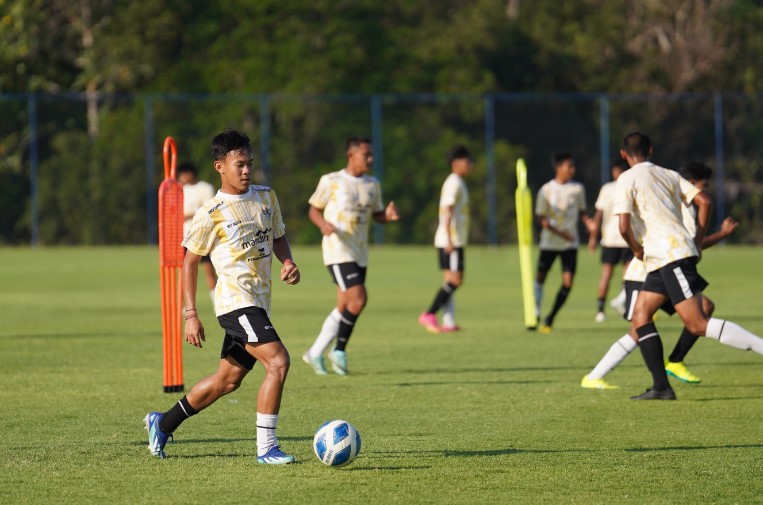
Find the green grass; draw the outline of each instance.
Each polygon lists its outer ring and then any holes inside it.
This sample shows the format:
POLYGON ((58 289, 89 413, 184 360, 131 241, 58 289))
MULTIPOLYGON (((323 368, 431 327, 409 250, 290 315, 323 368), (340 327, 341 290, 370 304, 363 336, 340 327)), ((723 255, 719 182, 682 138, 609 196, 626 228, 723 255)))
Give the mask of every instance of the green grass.
MULTIPOLYGON (((368 283, 370 301, 348 347, 352 377, 317 377, 299 360, 333 305, 334 291, 316 247, 295 249, 304 276, 302 285, 275 287, 273 319, 294 360, 284 397, 279 432, 283 447, 297 456, 298 464, 285 467, 257 466, 254 422, 261 369, 256 368, 240 389, 180 427, 164 461, 149 456, 141 418, 150 410, 166 410, 179 396, 163 393, 157 251, 151 248, 0 249, 0 429, 0 503, 760 503, 762 501, 763 435, 763 358, 701 339, 686 361, 704 382, 694 386, 673 382, 678 402, 629 402, 651 382, 638 352, 608 377, 621 391, 581 390, 578 382, 627 326, 612 315, 604 324, 593 324, 598 259, 581 251, 578 281, 550 336, 523 330, 516 249, 469 248, 466 281, 457 298, 461 335, 428 335, 415 323, 418 314, 431 300, 440 281, 432 248, 378 248, 372 252, 368 283), (322 421, 343 417, 358 426, 364 445, 358 461, 341 470, 325 468, 312 454, 312 435, 322 421)), ((718 248, 707 253, 700 270, 712 283, 707 293, 718 305, 717 313, 763 335, 761 248, 718 248)), ((221 336, 205 294, 198 305, 210 339, 203 350, 184 346, 186 386, 215 370, 221 336)), ((663 316, 657 322, 668 352, 680 332, 679 320, 663 316)), ((558 265, 549 278, 545 300, 550 304, 558 284, 558 265)))

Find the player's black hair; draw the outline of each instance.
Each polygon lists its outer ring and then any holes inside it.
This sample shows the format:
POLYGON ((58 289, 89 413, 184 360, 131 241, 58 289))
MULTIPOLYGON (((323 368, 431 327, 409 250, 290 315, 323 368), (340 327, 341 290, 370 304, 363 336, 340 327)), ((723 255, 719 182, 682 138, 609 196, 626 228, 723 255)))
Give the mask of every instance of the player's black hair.
POLYGON ((652 147, 650 138, 647 135, 640 132, 632 132, 624 137, 622 148, 629 156, 636 157, 641 157, 645 158, 649 156, 652 147))
POLYGON ((176 172, 178 176, 183 173, 191 173, 195 176, 197 176, 198 172, 196 167, 193 163, 189 162, 184 162, 177 167, 176 172))
POLYGON ((448 153, 447 158, 448 165, 450 165, 456 160, 463 159, 472 160, 471 154, 469 150, 466 146, 462 145, 456 145, 450 149, 448 153))
POLYGON ((349 151, 352 147, 358 147, 362 144, 371 144, 371 140, 367 138, 361 137, 349 137, 345 142, 345 151, 349 151))
POLYGON ((610 169, 618 168, 622 171, 628 170, 629 166, 626 161, 621 158, 618 158, 613 160, 610 164, 610 169))
POLYGON ((252 147, 249 138, 244 133, 231 129, 226 129, 213 138, 211 144, 211 152, 214 161, 222 160, 228 153, 241 151, 252 152, 252 147))
POLYGON ((556 152, 551 157, 551 165, 555 170, 559 166, 564 162, 568 160, 572 160, 573 158, 572 154, 568 152, 556 152))
POLYGON ((699 161, 691 161, 681 166, 680 173, 686 180, 701 181, 711 179, 713 172, 712 168, 699 161))

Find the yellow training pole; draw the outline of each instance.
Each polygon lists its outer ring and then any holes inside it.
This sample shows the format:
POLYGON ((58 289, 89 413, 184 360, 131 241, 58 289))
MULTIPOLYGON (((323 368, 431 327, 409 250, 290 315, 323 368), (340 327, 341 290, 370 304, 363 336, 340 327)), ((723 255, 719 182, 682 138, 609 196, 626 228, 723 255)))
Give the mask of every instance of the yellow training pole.
POLYGON ((532 255, 533 238, 532 227, 532 199, 530 191, 527 185, 527 169, 524 160, 520 158, 517 162, 516 172, 518 185, 515 194, 516 212, 521 281, 523 300, 525 326, 529 329, 534 329, 537 325, 537 318, 535 312, 535 301, 533 288, 532 255))

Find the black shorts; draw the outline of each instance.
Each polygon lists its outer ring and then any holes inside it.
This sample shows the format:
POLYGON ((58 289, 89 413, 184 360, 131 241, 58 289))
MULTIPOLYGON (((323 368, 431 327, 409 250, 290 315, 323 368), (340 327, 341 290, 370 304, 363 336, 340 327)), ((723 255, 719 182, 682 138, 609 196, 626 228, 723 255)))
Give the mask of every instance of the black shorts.
POLYGON ((265 310, 259 307, 250 306, 227 313, 218 317, 219 324, 226 331, 221 352, 221 359, 229 355, 245 368, 251 370, 257 360, 245 350, 245 343, 268 343, 281 341, 265 310))
POLYGON ((366 272, 367 268, 359 266, 356 262, 349 262, 330 265, 328 267, 329 272, 332 277, 334 283, 344 292, 349 288, 355 286, 365 284, 366 272))
POLYGON ((464 248, 460 247, 461 248, 456 248, 450 253, 446 253, 442 247, 437 249, 440 268, 443 270, 454 272, 464 272, 464 256, 465 258, 464 248))
POLYGON ((643 291, 655 292, 667 296, 674 306, 702 292, 710 284, 696 271, 697 257, 691 257, 672 262, 654 271, 648 273, 642 288, 643 291))
MULTIPOLYGON (((632 321, 633 313, 638 295, 641 290, 644 283, 639 281, 633 281, 625 280, 625 285, 626 299, 625 304, 626 310, 623 315, 623 318, 627 321, 632 321)), ((672 303, 668 300, 659 308, 669 315, 673 315, 676 311, 672 303)))
POLYGON ((616 265, 620 263, 625 264, 632 260, 634 256, 632 250, 627 247, 623 248, 617 247, 606 247, 602 246, 601 257, 601 264, 607 264, 616 265))
POLYGON ((538 271, 545 273, 550 270, 557 256, 561 256, 562 270, 564 272, 569 272, 574 275, 576 271, 577 255, 577 249, 569 249, 563 251, 541 250, 538 265, 538 271))

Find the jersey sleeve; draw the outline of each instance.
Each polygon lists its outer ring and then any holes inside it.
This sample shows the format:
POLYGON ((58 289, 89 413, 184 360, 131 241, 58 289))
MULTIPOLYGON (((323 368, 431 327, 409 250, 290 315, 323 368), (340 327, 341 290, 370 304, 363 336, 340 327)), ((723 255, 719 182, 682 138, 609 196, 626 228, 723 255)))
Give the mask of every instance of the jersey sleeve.
POLYGON ((595 203, 595 209, 603 211, 607 206, 607 192, 604 185, 600 190, 599 194, 595 203))
POLYGON ((699 194, 701 190, 699 189, 686 179, 678 174, 678 179, 681 193, 681 197, 684 203, 688 205, 692 203, 693 199, 699 194))
POLYGON ((612 213, 616 215, 619 214, 631 214, 634 208, 633 201, 634 194, 632 185, 627 177, 621 176, 616 182, 613 200, 613 206, 612 213))
POLYGON ((372 212, 375 213, 382 212, 385 210, 383 202, 381 185, 378 180, 375 180, 375 185, 376 189, 375 194, 375 198, 372 204, 372 212))
POLYGON ((329 178, 326 176, 322 176, 315 191, 307 202, 312 206, 318 209, 324 209, 329 203, 331 196, 331 190, 329 178))
POLYGON ((284 236, 286 232, 286 228, 282 216, 278 199, 276 195, 275 191, 271 190, 272 210, 272 219, 273 237, 276 239, 280 238, 284 236))
POLYGON ((550 206, 547 198, 545 194, 544 188, 542 188, 538 193, 536 204, 535 212, 536 216, 547 216, 550 210, 550 206))
POLYGON ((440 202, 439 207, 447 207, 455 205, 457 199, 459 188, 458 181, 454 178, 448 177, 443 185, 441 192, 440 202))
POLYGON ((188 233, 181 245, 191 252, 200 256, 204 256, 208 255, 212 247, 214 240, 214 223, 206 211, 202 206, 195 214, 188 233))

